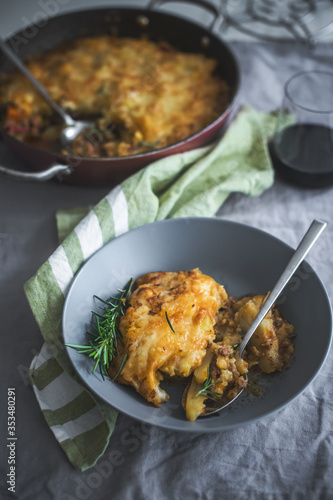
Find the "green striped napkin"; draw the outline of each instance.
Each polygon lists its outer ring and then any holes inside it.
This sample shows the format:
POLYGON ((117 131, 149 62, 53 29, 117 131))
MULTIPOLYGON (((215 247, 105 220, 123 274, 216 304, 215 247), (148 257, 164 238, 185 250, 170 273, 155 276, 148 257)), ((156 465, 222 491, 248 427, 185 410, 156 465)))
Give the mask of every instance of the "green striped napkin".
POLYGON ((259 195, 273 183, 274 176, 267 149, 267 137, 274 127, 275 115, 265 115, 245 107, 230 126, 222 139, 213 145, 162 159, 140 171, 116 187, 91 210, 84 208, 58 213, 58 225, 61 244, 30 280, 25 285, 25 293, 45 341, 40 353, 33 359, 30 371, 30 379, 40 407, 49 426, 73 465, 81 471, 94 465, 107 447, 117 419, 117 412, 89 391, 75 373, 64 348, 61 329, 62 311, 66 294, 77 271, 92 254, 113 238, 135 227, 158 220, 174 217, 197 216, 213 216, 231 192, 239 192, 253 196, 259 195))

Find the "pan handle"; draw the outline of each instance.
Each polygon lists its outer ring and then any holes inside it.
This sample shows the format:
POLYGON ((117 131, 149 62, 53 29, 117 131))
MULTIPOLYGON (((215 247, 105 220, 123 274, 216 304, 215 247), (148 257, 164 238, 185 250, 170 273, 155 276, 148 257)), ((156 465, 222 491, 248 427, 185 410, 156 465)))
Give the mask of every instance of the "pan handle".
POLYGON ((0 166, 0 174, 6 177, 14 180, 25 181, 33 181, 42 182, 47 181, 54 177, 58 174, 67 175, 71 174, 73 170, 70 166, 66 165, 56 164, 58 165, 53 165, 47 169, 39 172, 32 172, 34 173, 18 171, 4 167, 0 166))
POLYGON ((214 18, 208 29, 212 32, 217 31, 220 27, 224 20, 224 17, 221 11, 214 5, 203 0, 151 0, 147 7, 149 10, 153 10, 163 4, 168 3, 187 3, 201 7, 206 10, 213 14, 214 18))

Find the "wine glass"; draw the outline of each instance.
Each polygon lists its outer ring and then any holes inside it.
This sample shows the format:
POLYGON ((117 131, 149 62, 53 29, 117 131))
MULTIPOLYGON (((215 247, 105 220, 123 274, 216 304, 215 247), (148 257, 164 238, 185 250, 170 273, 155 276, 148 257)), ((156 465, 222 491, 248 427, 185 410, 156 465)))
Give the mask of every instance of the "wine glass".
POLYGON ((274 167, 285 179, 304 186, 317 188, 333 185, 333 73, 325 71, 315 70, 317 71, 303 71, 296 74, 287 81, 284 88, 284 97, 278 116, 276 129, 271 146, 271 150, 274 167))

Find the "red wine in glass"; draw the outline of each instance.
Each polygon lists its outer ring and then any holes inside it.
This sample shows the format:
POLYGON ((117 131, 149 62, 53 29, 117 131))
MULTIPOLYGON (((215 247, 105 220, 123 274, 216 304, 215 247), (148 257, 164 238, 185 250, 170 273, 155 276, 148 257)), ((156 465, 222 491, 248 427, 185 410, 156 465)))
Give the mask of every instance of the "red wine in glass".
POLYGON ((302 71, 290 77, 284 87, 284 94, 281 107, 278 115, 275 133, 270 148, 274 167, 284 178, 300 185, 317 188, 333 185, 333 72, 317 70, 302 71))
POLYGON ((272 158, 275 169, 284 177, 289 180, 308 187, 325 187, 333 184, 333 129, 326 126, 309 123, 305 124, 297 124, 289 126, 277 134, 271 147, 272 158))

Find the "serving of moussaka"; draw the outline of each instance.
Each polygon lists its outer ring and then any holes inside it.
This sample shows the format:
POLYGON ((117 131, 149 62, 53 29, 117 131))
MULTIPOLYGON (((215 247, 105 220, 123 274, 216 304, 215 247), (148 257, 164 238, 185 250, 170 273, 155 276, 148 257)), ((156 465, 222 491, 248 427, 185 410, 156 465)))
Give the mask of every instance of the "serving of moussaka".
MULTIPOLYGON (((229 104, 229 92, 227 84, 216 72, 217 61, 202 54, 186 53, 177 50, 166 42, 155 42, 144 39, 125 38, 103 35, 76 40, 39 55, 33 55, 26 61, 27 67, 60 106, 75 118, 87 120, 95 124, 78 136, 72 145, 72 154, 85 157, 108 157, 132 155, 172 145, 200 131, 220 116, 229 104)), ((60 119, 32 85, 20 72, 16 71, 0 77, 0 104, 2 111, 2 126, 9 134, 27 143, 54 150, 61 150, 59 136, 63 125, 60 119)))
POLYGON ((126 313, 120 318, 119 327, 123 343, 109 370, 110 377, 120 383, 131 385, 148 401, 158 406, 169 398, 168 394, 159 386, 164 376, 188 378, 188 384, 183 397, 183 404, 187 419, 193 421, 203 413, 208 399, 218 402, 223 398, 232 399, 248 384, 244 375, 250 370, 256 369, 264 373, 279 371, 288 364, 294 351, 292 336, 294 328, 282 318, 279 312, 274 308, 269 312, 250 340, 241 359, 237 351, 243 337, 263 303, 265 296, 249 296, 239 299, 229 297, 224 287, 198 269, 184 272, 157 272, 146 274, 137 280, 137 288, 130 296, 126 313))

